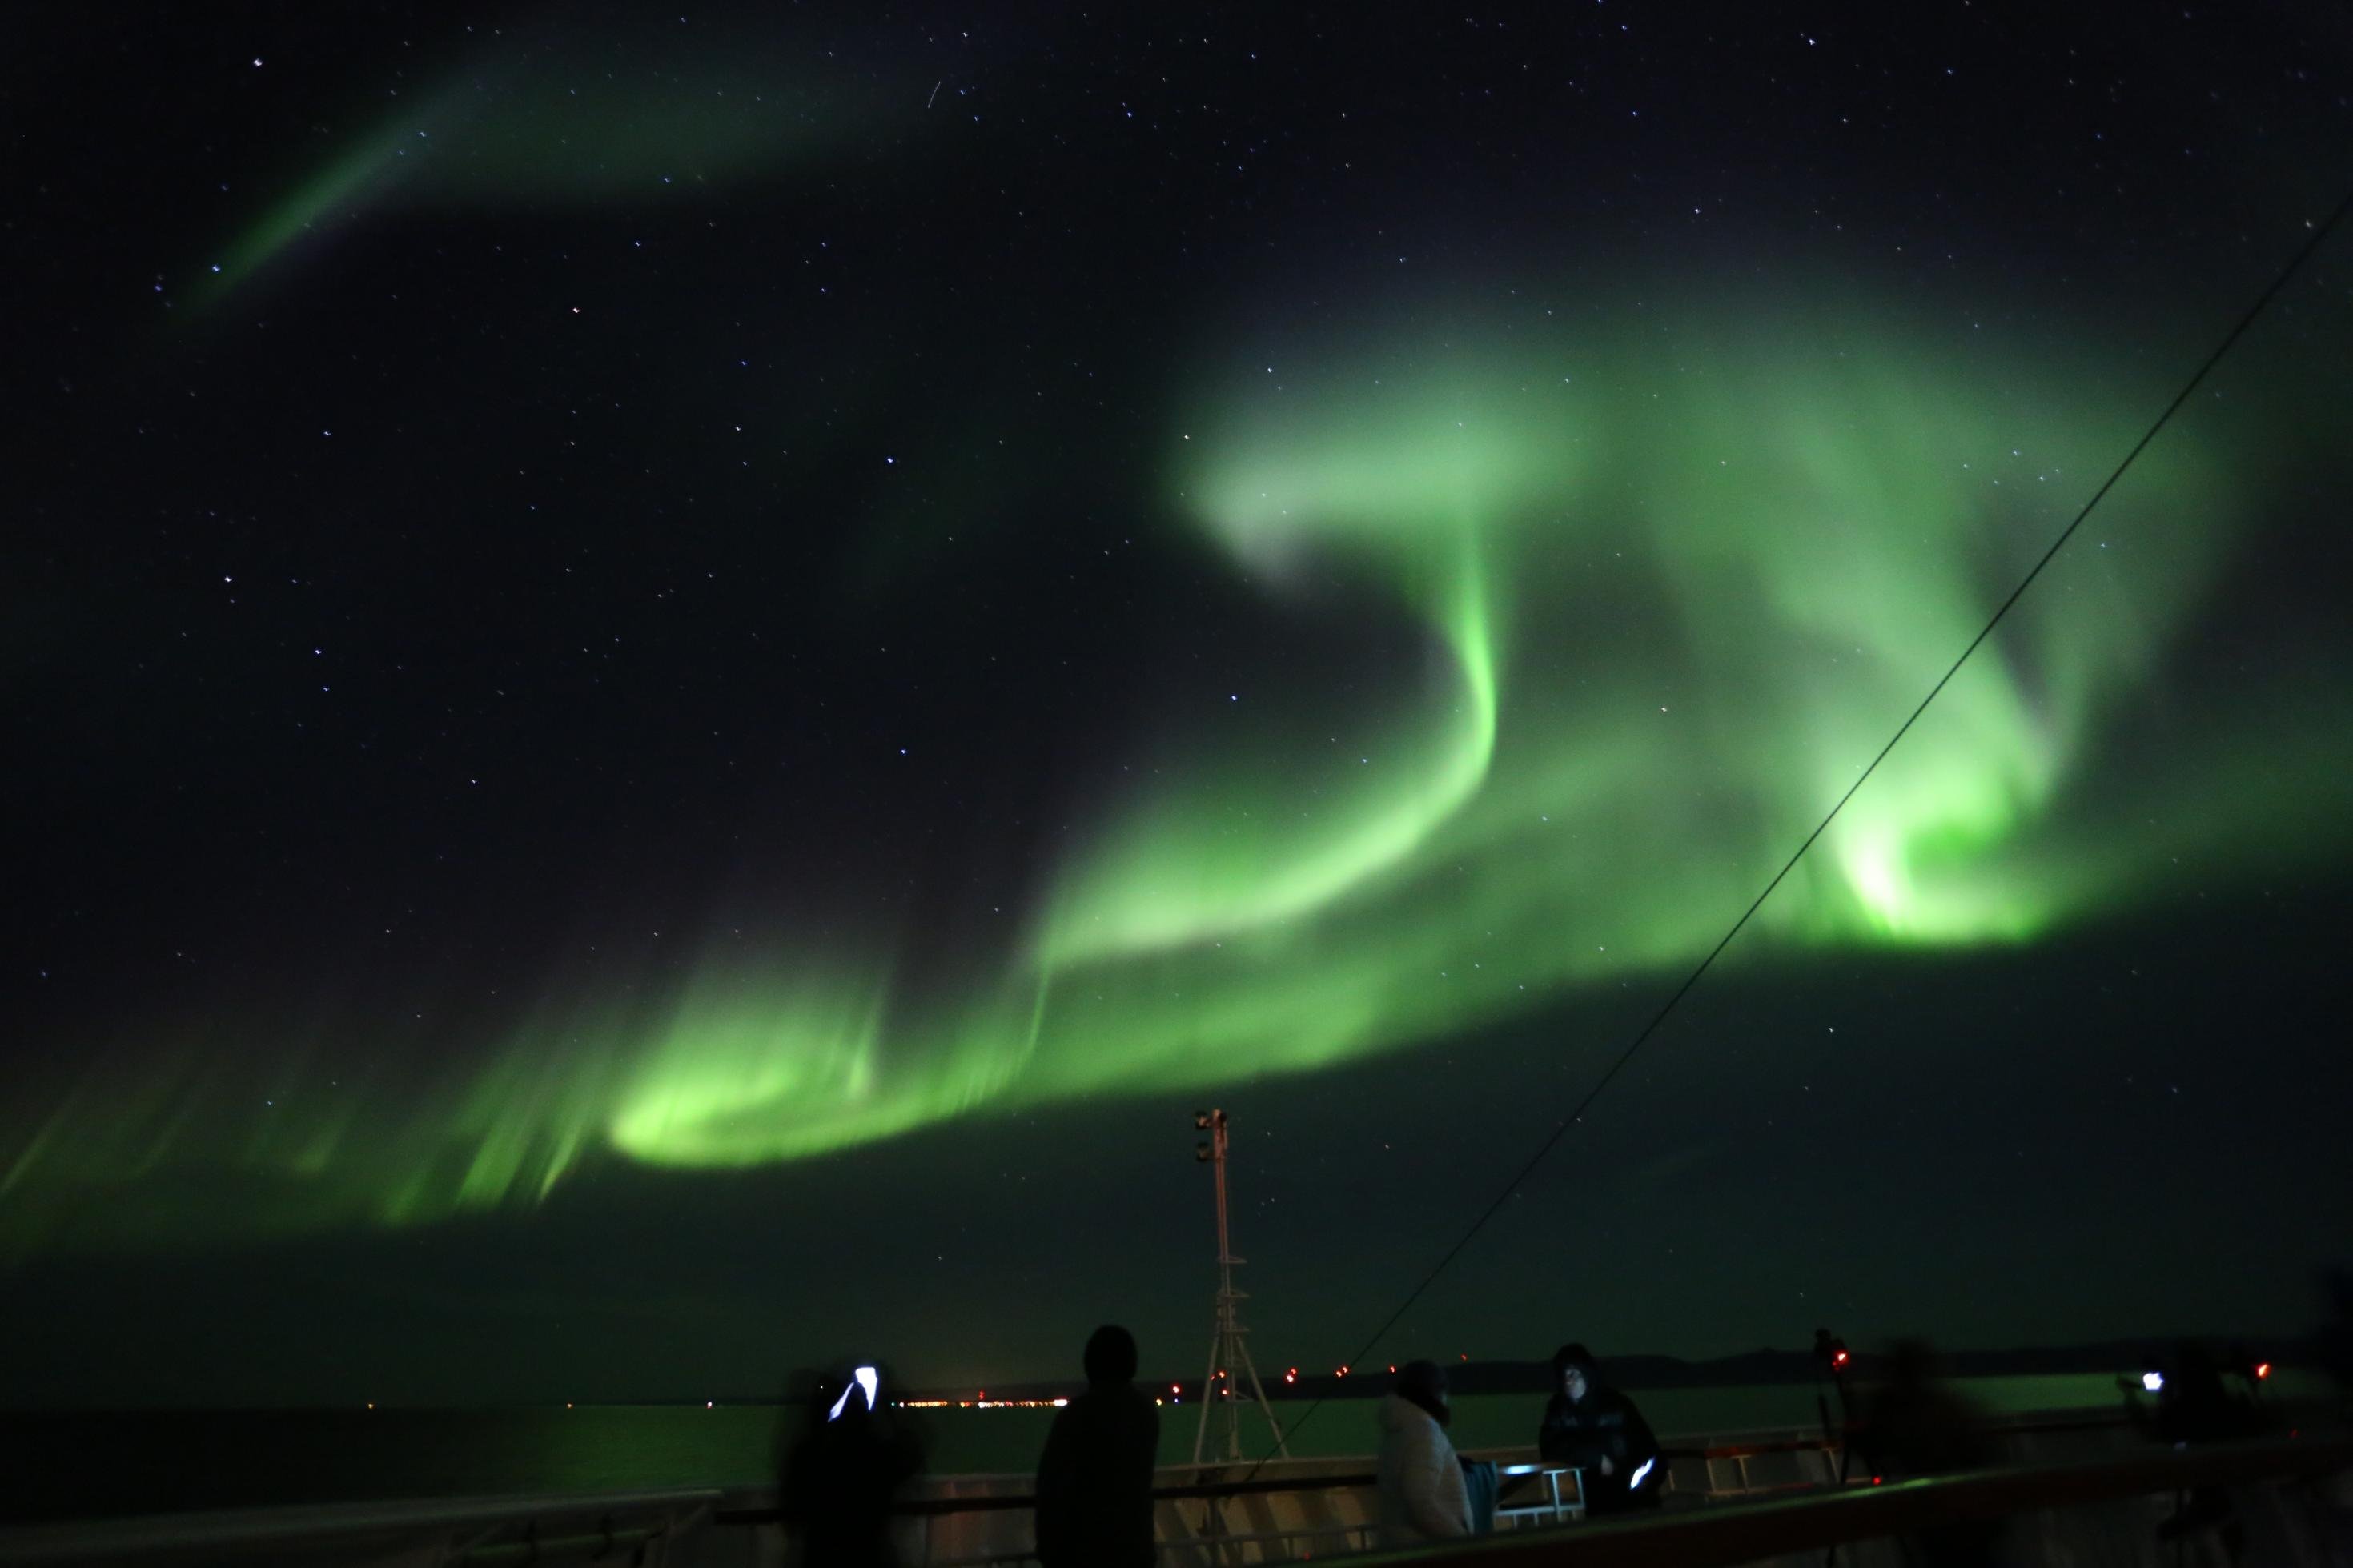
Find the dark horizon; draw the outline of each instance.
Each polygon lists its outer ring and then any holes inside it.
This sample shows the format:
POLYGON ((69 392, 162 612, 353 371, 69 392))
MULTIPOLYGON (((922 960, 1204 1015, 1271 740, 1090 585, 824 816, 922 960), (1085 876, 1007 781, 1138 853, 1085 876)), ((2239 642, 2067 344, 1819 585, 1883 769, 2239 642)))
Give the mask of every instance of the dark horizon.
MULTIPOLYGON (((2263 1379, 2330 1376, 2329 1352, 2317 1332, 2285 1336, 2190 1334, 2068 1345, 2022 1346, 1938 1353, 1945 1373, 1959 1380, 2136 1372, 2149 1364, 2171 1364, 2186 1344, 2212 1353, 2227 1376, 2242 1385, 2251 1380, 2236 1357, 2264 1363, 2263 1379)), ((1833 1393, 1836 1384, 1812 1349, 1760 1346, 1727 1355, 1697 1359, 1648 1352, 1609 1354, 1599 1359, 1613 1385, 1635 1391, 1805 1385, 1833 1393)), ((668 1409, 786 1407, 804 1404, 811 1395, 788 1386, 765 1394, 715 1390, 705 1397, 438 1405, 362 1400, 359 1409, 448 1414, 582 1407, 668 1409)), ((1342 1374, 1301 1367, 1292 1382, 1277 1365, 1262 1374, 1267 1397, 1279 1402, 1379 1399, 1389 1392, 1395 1373, 1384 1363, 1342 1374)), ((910 1401, 1032 1403, 1084 1390, 1082 1371, 1057 1376, 983 1384, 889 1384, 884 1397, 910 1401)), ((1544 1393, 1553 1381, 1549 1359, 1446 1363, 1452 1392, 1459 1396, 1544 1393)), ((207 1407, 157 1404, 141 1406, 63 1406, 54 1410, 11 1406, 8 1414, 21 1418, 75 1413, 131 1417, 143 1414, 197 1415, 207 1407)), ((1179 1392, 1182 1405, 1198 1400, 1205 1382, 1200 1373, 1140 1371, 1134 1382, 1149 1393, 1179 1392)), ((1854 1347, 1846 1379, 1854 1387, 1865 1386, 1888 1359, 1887 1346, 1854 1347)), ((351 1411, 350 1403, 223 1407, 221 1413, 259 1415, 351 1411)))

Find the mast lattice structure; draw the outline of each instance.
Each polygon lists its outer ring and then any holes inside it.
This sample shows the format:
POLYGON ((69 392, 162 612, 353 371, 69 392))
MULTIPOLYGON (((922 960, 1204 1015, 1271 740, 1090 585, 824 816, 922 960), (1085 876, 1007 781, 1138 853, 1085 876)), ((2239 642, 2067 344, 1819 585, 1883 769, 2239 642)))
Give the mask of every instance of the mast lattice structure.
POLYGON ((1227 1172, 1229 1123, 1221 1108, 1195 1113, 1195 1128, 1209 1135, 1196 1150, 1196 1159, 1213 1165, 1217 1210, 1219 1287, 1216 1298, 1216 1317, 1194 1452, 1194 1464, 1201 1464, 1208 1441, 1212 1409, 1223 1407, 1223 1458, 1238 1463, 1242 1458, 1240 1426, 1243 1403, 1234 1385, 1238 1379, 1247 1377, 1250 1399, 1256 1401, 1267 1422, 1279 1455, 1290 1458, 1280 1424, 1274 1415, 1250 1355, 1238 1305, 1248 1294, 1234 1288, 1233 1269, 1246 1260, 1231 1253, 1227 1172))

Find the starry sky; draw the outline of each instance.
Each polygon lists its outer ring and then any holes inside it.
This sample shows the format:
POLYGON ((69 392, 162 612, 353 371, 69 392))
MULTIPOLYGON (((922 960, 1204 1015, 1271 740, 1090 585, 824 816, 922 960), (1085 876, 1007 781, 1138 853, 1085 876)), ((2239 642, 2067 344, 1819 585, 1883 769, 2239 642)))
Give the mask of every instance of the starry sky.
MULTIPOLYGON (((0 1332, 41 1350, 21 1395, 42 1404, 543 1401, 754 1394, 830 1355, 881 1354, 918 1383, 1059 1373, 1096 1321, 1130 1321, 1152 1366, 1191 1367, 1208 1335, 1214 1232, 1190 1112, 1233 1116, 1238 1245, 1263 1359, 1329 1366, 1355 1353, 1713 947, 2353 183, 2348 23, 2337 7, 1661 6, 1590 1, 1498 10, 501 6, 132 7, 33 23, 5 72, 12 527, 0 541, 8 836, 0 1070, 0 1332)), ((1379 1349, 1535 1359, 1562 1339, 1684 1356, 1915 1331, 1967 1347, 2298 1328, 2353 1216, 2338 1142, 2353 1077, 2328 1038, 2353 852, 2345 425, 2353 382, 2353 237, 2330 235, 1664 1025, 1379 1349)))

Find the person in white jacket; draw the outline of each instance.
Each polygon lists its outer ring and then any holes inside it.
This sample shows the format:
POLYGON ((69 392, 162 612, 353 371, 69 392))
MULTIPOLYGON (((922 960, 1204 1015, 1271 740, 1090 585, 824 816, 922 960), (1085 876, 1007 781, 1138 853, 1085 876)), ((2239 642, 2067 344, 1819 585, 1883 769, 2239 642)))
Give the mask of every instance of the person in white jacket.
POLYGON ((1451 1417, 1445 1373, 1436 1363, 1422 1360, 1401 1367, 1391 1393, 1383 1399, 1378 1415, 1383 1431, 1378 1464, 1380 1545, 1392 1548, 1466 1536, 1471 1533, 1468 1500, 1461 1463, 1443 1428, 1451 1417))

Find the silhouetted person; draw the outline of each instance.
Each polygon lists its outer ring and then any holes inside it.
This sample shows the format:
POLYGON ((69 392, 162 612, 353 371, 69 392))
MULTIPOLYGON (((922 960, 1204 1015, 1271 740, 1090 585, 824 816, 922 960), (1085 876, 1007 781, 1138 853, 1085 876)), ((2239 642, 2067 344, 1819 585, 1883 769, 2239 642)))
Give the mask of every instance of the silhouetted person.
MULTIPOLYGON (((2185 1342, 2177 1352, 2174 1366, 2164 1373, 2155 1414, 2145 1416, 2136 1399, 2132 1413, 2152 1437, 2178 1447, 2233 1440, 2254 1435, 2257 1421, 2245 1403, 2231 1394, 2212 1357, 2200 1345, 2185 1342)), ((2175 1513, 2158 1527, 2159 1540, 2170 1542, 2211 1530, 2215 1531, 2232 1560, 2239 1559, 2245 1529, 2237 1518, 2228 1489, 2217 1486, 2194 1488, 2175 1513)))
MULTIPOLYGON (((1905 1340, 1892 1346, 1879 1382, 1867 1397, 1855 1443, 1870 1464, 1873 1475, 1894 1480, 1950 1474, 1989 1468, 1995 1461, 1977 1413, 1942 1380, 1933 1351, 1924 1341, 1905 1340)), ((1965 1568, 1991 1562, 2000 1526, 1996 1521, 1976 1521, 1921 1531, 1907 1539, 1913 1559, 1932 1568, 1965 1568)))
POLYGON ((2231 1394, 2212 1356, 2200 1345, 2186 1343, 2178 1348, 2173 1368, 2166 1373, 2149 1429, 2157 1439, 2178 1446, 2227 1441, 2253 1435, 2255 1424, 2246 1402, 2231 1394))
MULTIPOLYGON (((2316 1277, 2324 1304, 2324 1316, 2312 1339, 2314 1359, 2318 1367, 2335 1382, 2338 1397, 2340 1419, 2347 1401, 2353 1396, 2353 1275, 2340 1268, 2327 1268, 2316 1277)), ((2315 1480, 2313 1490, 2314 1522, 2324 1542, 2323 1561, 2353 1563, 2353 1476, 2341 1472, 2315 1480)))
POLYGON ((1562 1345, 1553 1357, 1555 1386, 1539 1430, 1538 1449, 1545 1463, 1579 1468, 1587 1515, 1603 1517, 1657 1506, 1663 1480, 1655 1436, 1630 1398, 1601 1382, 1596 1359, 1580 1342, 1562 1345))
POLYGON ((1125 1328, 1105 1324, 1092 1334, 1082 1356, 1088 1388, 1056 1415, 1039 1461, 1036 1484, 1036 1537, 1038 1561, 1047 1568, 1151 1568, 1156 1558, 1151 1492, 1157 1451, 1159 1417, 1155 1403, 1133 1384, 1139 1365, 1136 1342, 1125 1328))
POLYGON ((1445 1373, 1434 1362, 1418 1361, 1403 1366, 1378 1412, 1383 1436, 1378 1462, 1380 1545, 1390 1548, 1468 1536, 1471 1532, 1468 1499, 1461 1463, 1443 1428, 1451 1421, 1445 1373))
POLYGON ((883 1398, 880 1373, 874 1368, 860 1368, 849 1376, 830 1375, 821 1381, 801 1433, 786 1459, 781 1479, 780 1504, 788 1532, 801 1542, 801 1562, 810 1568, 892 1568, 898 1559, 891 1535, 891 1510, 900 1489, 922 1469, 921 1445, 892 1416, 883 1398))
POLYGON ((2353 1274, 2338 1268, 2322 1270, 2316 1279, 2324 1300, 2325 1314, 2312 1339, 2316 1364, 2337 1383, 2340 1397, 2353 1394, 2353 1274))

